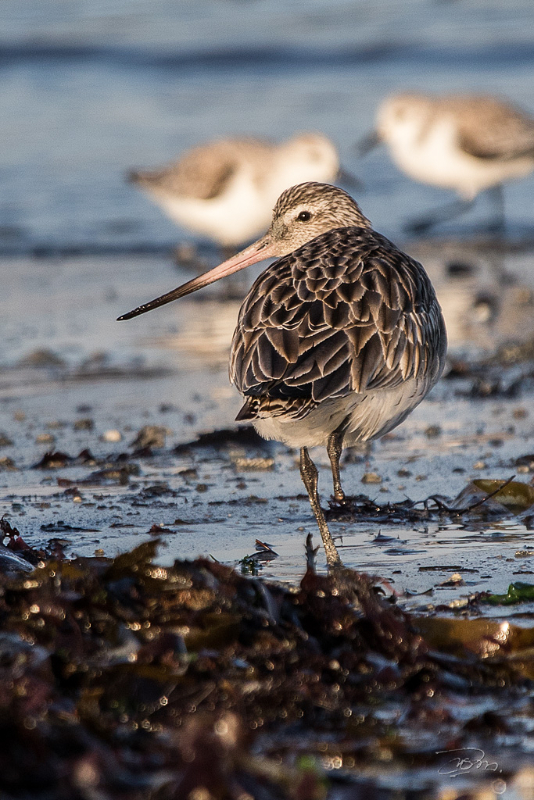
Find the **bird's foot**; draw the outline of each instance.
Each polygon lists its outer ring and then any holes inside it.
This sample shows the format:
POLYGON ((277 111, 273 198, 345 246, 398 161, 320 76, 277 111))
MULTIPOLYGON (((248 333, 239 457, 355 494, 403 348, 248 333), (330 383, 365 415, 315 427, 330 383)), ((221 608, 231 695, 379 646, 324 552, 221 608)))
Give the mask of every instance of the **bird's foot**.
POLYGON ((345 491, 340 490, 339 491, 335 491, 333 495, 332 496, 333 502, 334 500, 337 504, 342 505, 346 503, 346 496, 344 492, 345 491))

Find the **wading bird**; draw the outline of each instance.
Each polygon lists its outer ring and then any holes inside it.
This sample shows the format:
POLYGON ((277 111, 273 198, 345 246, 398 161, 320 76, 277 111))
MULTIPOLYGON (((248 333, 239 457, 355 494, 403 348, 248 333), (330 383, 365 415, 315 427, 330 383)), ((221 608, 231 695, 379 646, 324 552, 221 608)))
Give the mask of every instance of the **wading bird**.
POLYGON ((411 223, 406 227, 415 232, 424 232, 439 222, 451 219, 470 208, 479 193, 486 190, 491 193, 496 209, 496 218, 493 228, 502 234, 504 228, 503 183, 526 176, 534 170, 534 118, 505 101, 491 96, 464 94, 436 96, 414 93, 404 93, 389 97, 379 107, 376 120, 376 130, 359 145, 363 154, 380 142, 385 142, 396 165, 410 177, 420 182, 455 191, 461 199, 424 218, 411 223))
POLYGON ((317 133, 302 133, 280 144, 254 138, 232 138, 206 143, 187 152, 176 162, 159 170, 129 172, 129 180, 144 189, 173 221, 193 231, 206 236, 225 248, 234 249, 250 240, 268 227, 275 202, 284 189, 304 181, 334 181, 340 174, 338 153, 332 142, 324 135, 317 133))
POLYGON ((342 189, 320 183, 304 183, 284 191, 275 205, 270 229, 258 241, 212 270, 119 318, 130 319, 188 294, 265 258, 281 256, 257 278, 241 307, 231 349, 230 378, 245 400, 236 420, 250 420, 260 435, 300 448, 300 470, 324 544, 329 568, 342 564, 318 500, 318 473, 307 449, 314 445, 326 446, 331 465, 335 498, 342 503, 345 497, 341 484, 339 462, 343 446, 376 439, 397 426, 420 402, 437 381, 444 366, 446 335, 441 311, 432 286, 424 268, 375 231, 354 200, 342 189))

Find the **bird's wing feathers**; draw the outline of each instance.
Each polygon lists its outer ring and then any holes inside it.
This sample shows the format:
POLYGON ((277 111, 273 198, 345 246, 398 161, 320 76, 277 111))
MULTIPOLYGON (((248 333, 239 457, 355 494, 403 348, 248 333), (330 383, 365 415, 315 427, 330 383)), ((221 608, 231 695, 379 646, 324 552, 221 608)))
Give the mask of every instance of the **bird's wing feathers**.
POLYGON ((428 278, 420 265, 400 252, 383 237, 361 228, 336 229, 321 236, 272 265, 259 277, 242 307, 234 336, 230 369, 230 379, 246 397, 285 402, 285 414, 291 397, 297 410, 313 405, 327 398, 397 386, 411 377, 421 377, 431 366, 430 352, 435 349, 442 333, 441 313, 428 278))
POLYGON ((160 172, 160 185, 174 194, 202 200, 210 200, 222 195, 235 175, 249 159, 266 161, 271 154, 272 146, 264 141, 244 138, 216 141, 191 149, 172 165, 160 172))
POLYGON ((526 156, 534 157, 534 119, 512 105, 493 97, 460 98, 457 102, 462 104, 456 108, 458 125, 458 141, 461 148, 467 153, 481 159, 514 159, 526 156))

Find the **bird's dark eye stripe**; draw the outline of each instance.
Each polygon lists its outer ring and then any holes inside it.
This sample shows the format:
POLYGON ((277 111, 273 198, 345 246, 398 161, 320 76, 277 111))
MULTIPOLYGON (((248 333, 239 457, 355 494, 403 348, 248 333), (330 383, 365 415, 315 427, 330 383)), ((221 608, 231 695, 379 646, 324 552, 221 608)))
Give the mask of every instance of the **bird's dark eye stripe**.
POLYGON ((298 215, 297 219, 304 222, 309 221, 311 217, 311 213, 308 211, 301 211, 298 215))

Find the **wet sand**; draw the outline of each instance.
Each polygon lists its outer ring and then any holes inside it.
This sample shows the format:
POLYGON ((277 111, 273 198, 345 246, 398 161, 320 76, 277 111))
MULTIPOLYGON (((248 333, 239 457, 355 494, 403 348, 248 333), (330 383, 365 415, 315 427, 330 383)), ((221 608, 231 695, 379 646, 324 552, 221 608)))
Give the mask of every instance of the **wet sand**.
MULTIPOLYGON (((206 555, 231 565, 255 553, 255 539, 268 542, 279 556, 260 565, 262 576, 295 582, 303 575, 305 534, 319 539, 299 475, 296 451, 238 433, 235 437, 216 434, 206 446, 181 447, 204 433, 233 430, 240 398, 228 383, 226 361, 240 300, 225 298, 229 287, 221 286, 131 322, 115 322, 117 315, 181 283, 189 274, 164 258, 139 257, 124 259, 67 259, 50 262, 20 259, 4 262, 4 293, 0 300, 3 368, 0 378, 0 430, 5 438, 1 452, 0 509, 31 545, 41 546, 54 537, 65 541, 68 554, 90 555, 99 550, 111 557, 157 534, 162 537, 161 562, 206 555), (137 437, 145 426, 155 427, 144 440, 137 437), (64 454, 40 465, 46 453, 64 454)), ((405 247, 424 262, 435 284, 446 316, 450 340, 450 368, 429 398, 396 430, 364 451, 345 454, 342 477, 348 495, 364 495, 381 505, 442 495, 450 505, 472 479, 516 479, 530 483, 529 460, 517 460, 534 452, 533 363, 528 351, 491 364, 491 356, 505 345, 533 340, 534 256, 522 247, 497 259, 493 247, 430 240, 405 247), (476 365, 490 358, 480 380, 476 365)), ((534 542, 528 515, 503 510, 499 518, 435 516, 410 524, 393 515, 380 520, 342 521, 334 509, 331 524, 344 564, 387 578, 399 593, 432 593, 406 601, 410 607, 427 608, 464 599, 476 591, 505 592, 510 583, 534 575, 534 542), (443 586, 453 573, 460 573, 462 580, 443 586)), ((320 466, 320 489, 325 508, 331 491, 327 454, 319 449, 313 454, 320 466)), ((231 288, 234 295, 245 292, 253 275, 231 288)), ((317 566, 324 571, 322 548, 317 566)))

